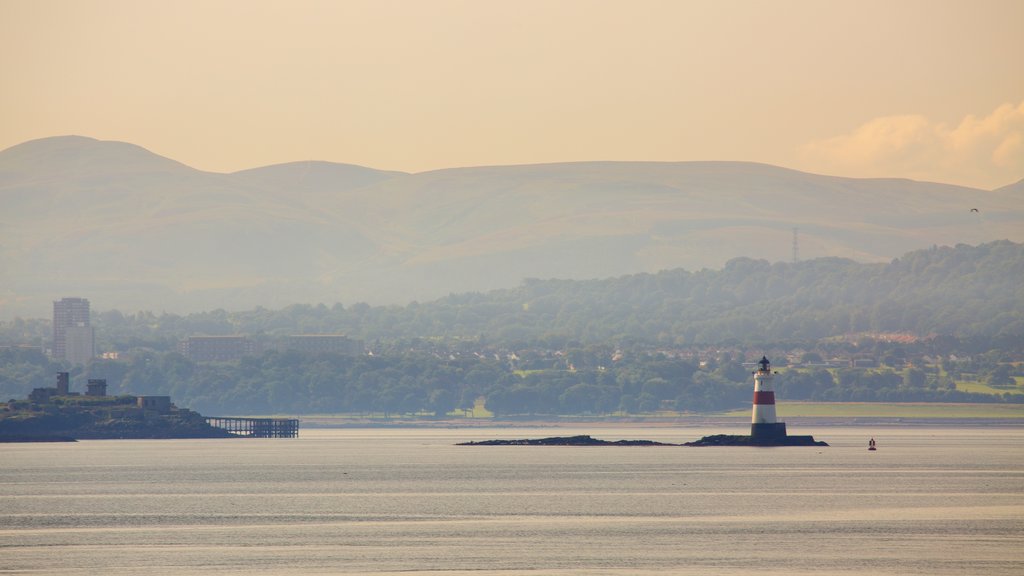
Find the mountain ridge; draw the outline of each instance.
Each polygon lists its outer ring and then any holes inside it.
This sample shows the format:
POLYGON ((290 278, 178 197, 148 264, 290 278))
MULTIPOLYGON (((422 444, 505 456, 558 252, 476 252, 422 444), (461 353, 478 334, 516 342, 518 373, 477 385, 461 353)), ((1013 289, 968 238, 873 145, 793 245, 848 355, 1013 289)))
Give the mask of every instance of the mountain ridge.
POLYGON ((692 269, 716 267, 739 255, 781 261, 792 257, 795 228, 802 257, 834 256, 881 262, 932 244, 972 244, 1001 239, 1024 241, 1024 181, 992 191, 901 179, 858 179, 812 174, 766 164, 739 162, 581 162, 450 168, 414 174, 322 161, 289 162, 228 173, 204 172, 130 144, 72 136, 34 140, 0 151, 0 269, 0 319, 26 314, 44 315, 50 301, 73 293, 89 297, 103 307, 152 309, 156 303, 176 311, 314 302, 404 303, 456 293, 514 286, 527 277, 587 279, 680 267, 692 269))
POLYGON ((0 161, 26 152, 37 153, 53 153, 59 150, 118 148, 140 153, 140 157, 148 157, 168 164, 211 175, 236 176, 277 169, 308 165, 337 167, 397 176, 418 176, 445 172, 531 168, 536 169, 581 166, 620 165, 651 166, 703 166, 754 167, 776 172, 850 181, 883 182, 911 182, 955 187, 966 190, 995 192, 1024 187, 1024 179, 990 190, 974 187, 896 177, 846 177, 806 171, 755 161, 715 160, 644 161, 602 160, 588 160, 523 164, 503 164, 447 167, 417 172, 409 172, 379 169, 355 164, 321 160, 299 160, 282 162, 225 172, 202 170, 157 153, 137 144, 115 140, 103 140, 86 136, 70 134, 32 139, 0 150, 0 161))

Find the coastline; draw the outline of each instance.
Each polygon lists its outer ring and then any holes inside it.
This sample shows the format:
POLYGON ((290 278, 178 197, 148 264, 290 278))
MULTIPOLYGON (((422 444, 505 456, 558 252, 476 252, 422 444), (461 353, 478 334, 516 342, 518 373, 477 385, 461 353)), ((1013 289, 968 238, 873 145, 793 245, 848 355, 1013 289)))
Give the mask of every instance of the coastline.
POLYGON ((15 434, 13 435, 0 435, 0 443, 23 443, 74 442, 79 441, 71 436, 55 435, 27 435, 15 434))
MULTIPOLYGON (((583 426, 594 428, 623 429, 638 428, 690 428, 725 427, 746 428, 750 426, 749 417, 705 416, 658 418, 480 418, 450 419, 384 419, 349 417, 311 416, 300 418, 302 429, 376 428, 444 429, 473 428, 571 428, 583 426)), ((956 427, 987 427, 1024 428, 1024 419, 1004 418, 919 418, 897 417, 796 417, 784 419, 787 423, 799 427, 856 427, 860 426, 925 427, 941 426, 956 427)))

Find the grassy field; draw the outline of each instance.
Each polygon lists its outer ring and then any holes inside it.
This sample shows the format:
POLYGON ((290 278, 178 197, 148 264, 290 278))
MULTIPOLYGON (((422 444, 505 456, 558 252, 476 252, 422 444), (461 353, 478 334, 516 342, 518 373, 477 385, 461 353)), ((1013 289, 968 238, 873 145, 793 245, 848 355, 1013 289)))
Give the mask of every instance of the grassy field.
POLYGON ((305 421, 312 422, 318 421, 327 422, 342 420, 350 421, 383 422, 392 422, 396 423, 409 422, 452 419, 456 420, 461 419, 473 420, 478 419, 490 419, 495 415, 486 409, 484 399, 479 397, 476 401, 472 410, 456 410, 448 413, 442 418, 435 418, 431 413, 407 414, 386 414, 382 412, 363 413, 317 414, 309 414, 302 417, 305 421))
POLYGON ((1021 388, 1020 379, 1017 379, 1017 387, 995 388, 979 381, 956 381, 957 390, 973 393, 997 394, 1010 393, 1014 393, 1019 394, 1024 393, 1024 389, 1021 388))
MULTIPOLYGON (((842 418, 857 417, 898 418, 957 418, 1024 419, 1024 404, 953 404, 931 403, 829 403, 787 402, 778 406, 778 416, 783 419, 787 417, 838 417, 842 418)), ((734 416, 749 415, 750 409, 745 409, 723 413, 724 416, 734 416)))

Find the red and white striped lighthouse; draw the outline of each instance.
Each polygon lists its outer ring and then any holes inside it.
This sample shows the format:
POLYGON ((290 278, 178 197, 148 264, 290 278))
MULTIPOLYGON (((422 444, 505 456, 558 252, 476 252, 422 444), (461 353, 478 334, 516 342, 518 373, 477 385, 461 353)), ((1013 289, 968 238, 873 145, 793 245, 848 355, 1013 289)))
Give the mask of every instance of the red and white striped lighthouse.
POLYGON ((769 361, 764 355, 759 363, 759 369, 753 373, 754 379, 754 385, 751 428, 751 438, 756 439, 774 439, 786 436, 785 423, 776 421, 775 399, 772 384, 772 374, 769 361))

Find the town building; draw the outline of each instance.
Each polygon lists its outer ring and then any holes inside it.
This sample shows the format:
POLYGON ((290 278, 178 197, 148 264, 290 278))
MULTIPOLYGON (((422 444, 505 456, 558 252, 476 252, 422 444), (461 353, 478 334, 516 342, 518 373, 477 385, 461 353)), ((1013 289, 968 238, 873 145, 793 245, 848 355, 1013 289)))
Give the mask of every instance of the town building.
POLYGON ((86 396, 97 397, 102 397, 107 396, 107 384, 106 379, 88 379, 87 386, 86 396))
POLYGON ((32 390, 28 397, 31 402, 36 403, 45 403, 50 401, 53 397, 60 396, 78 396, 78 393, 70 392, 70 376, 68 372, 57 372, 57 382, 56 387, 46 387, 36 388, 32 390))
POLYGON ((68 396, 70 391, 70 376, 68 372, 57 372, 57 378, 56 395, 61 396, 68 396))
POLYGON ((144 410, 150 410, 163 414, 170 413, 172 405, 170 396, 138 396, 136 399, 137 407, 144 410))
POLYGON ((336 353, 352 355, 361 355, 364 351, 364 344, 362 340, 353 339, 341 334, 316 334, 312 335, 293 335, 286 338, 284 348, 312 354, 319 353, 336 353))
POLYGON ((94 335, 90 326, 90 303, 86 298, 70 297, 53 302, 53 347, 52 356, 58 360, 66 360, 78 364, 83 364, 95 355, 94 335), (69 350, 68 333, 70 329, 71 339, 72 357, 69 357, 69 350))
POLYGON ((65 329, 64 340, 65 338, 65 348, 64 359, 73 365, 85 365, 96 356, 95 339, 95 332, 92 326, 70 326, 65 329))
POLYGON ((251 355, 258 353, 256 344, 245 336, 190 336, 179 343, 178 349, 181 354, 194 362, 229 361, 235 361, 240 359, 244 356, 251 355))

